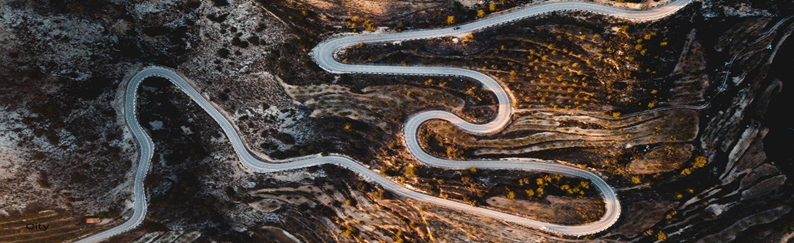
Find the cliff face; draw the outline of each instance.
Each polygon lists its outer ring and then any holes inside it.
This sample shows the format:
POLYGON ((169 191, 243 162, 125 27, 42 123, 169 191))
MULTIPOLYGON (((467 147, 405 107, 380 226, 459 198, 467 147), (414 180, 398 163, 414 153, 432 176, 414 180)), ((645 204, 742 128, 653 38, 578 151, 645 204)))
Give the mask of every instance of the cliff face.
POLYGON ((791 82, 791 74, 779 69, 787 69, 782 63, 789 63, 793 43, 787 39, 794 29, 790 19, 763 18, 740 20, 723 36, 718 39, 714 46, 716 51, 723 51, 732 59, 728 61, 729 73, 709 74, 712 80, 726 80, 725 84, 718 86, 710 107, 704 111, 704 128, 700 137, 701 147, 712 163, 711 171, 704 175, 701 183, 708 185, 705 190, 675 208, 676 215, 658 224, 667 237, 692 242, 768 242, 779 238, 788 231, 792 231, 791 209, 792 191, 790 142, 783 139, 782 134, 790 134, 791 120, 783 118, 781 106, 792 99, 782 94, 786 82, 791 82))

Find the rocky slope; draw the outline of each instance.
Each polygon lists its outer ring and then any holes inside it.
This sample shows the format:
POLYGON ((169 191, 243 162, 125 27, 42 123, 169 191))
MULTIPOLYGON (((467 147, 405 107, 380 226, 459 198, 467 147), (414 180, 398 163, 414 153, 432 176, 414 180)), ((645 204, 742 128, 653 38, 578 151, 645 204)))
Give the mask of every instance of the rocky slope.
MULTIPOLYGON (((335 33, 376 30, 380 26, 395 30, 445 25, 449 15, 457 23, 478 18, 479 10, 489 14, 525 3, 521 1, 505 1, 476 3, 470 2, 310 1, 191 0, 187 1, 22 1, 0 1, 0 137, 0 225, 14 229, 0 231, 0 239, 23 239, 30 233, 29 241, 65 241, 121 223, 129 212, 131 170, 138 155, 119 111, 124 82, 141 67, 154 64, 172 67, 189 77, 207 97, 229 114, 256 151, 280 158, 320 152, 347 153, 395 178, 431 192, 443 190, 454 199, 481 203, 489 201, 507 211, 564 201, 567 197, 556 195, 533 201, 522 195, 510 200, 507 194, 527 185, 524 180, 536 175, 527 173, 417 170, 396 137, 401 122, 411 111, 389 112, 389 119, 355 116, 323 106, 334 102, 307 95, 320 90, 335 100, 351 97, 373 99, 388 107, 385 95, 450 94, 447 104, 416 103, 406 109, 450 108, 476 119, 487 119, 491 97, 464 80, 407 77, 382 77, 367 75, 331 75, 317 68, 307 53, 317 42, 335 33), (52 236, 20 230, 19 221, 40 218, 60 226, 63 234, 52 236), (82 223, 85 216, 99 216, 103 222, 92 227, 82 223), (484 187, 494 188, 491 194, 476 195, 484 187)), ((623 158, 621 167, 600 167, 606 171, 629 170, 638 179, 618 173, 611 177, 624 201, 624 215, 616 226, 603 234, 586 237, 604 242, 654 242, 659 240, 693 242, 776 242, 794 230, 791 139, 793 122, 787 115, 793 97, 787 63, 794 51, 789 35, 794 31, 791 4, 778 0, 759 5, 754 1, 705 1, 680 21, 690 21, 666 67, 677 74, 663 79, 682 95, 670 95, 670 104, 711 104, 693 115, 696 136, 686 142, 650 150, 642 156, 623 158), (656 154, 683 150, 669 165, 656 154), (704 156, 703 164, 683 175, 684 167, 699 163, 693 152, 704 156)), ((154 167, 146 182, 152 212, 142 226, 111 241, 157 239, 161 241, 304 242, 448 242, 577 241, 433 206, 397 198, 343 169, 327 166, 269 174, 251 174, 240 167, 216 125, 188 99, 161 80, 151 79, 141 88, 141 118, 157 144, 154 167)), ((587 206, 593 195, 573 200, 587 206)), ((389 111, 387 107, 368 111, 378 116, 389 111)), ((580 220, 576 211, 564 217, 580 220)))

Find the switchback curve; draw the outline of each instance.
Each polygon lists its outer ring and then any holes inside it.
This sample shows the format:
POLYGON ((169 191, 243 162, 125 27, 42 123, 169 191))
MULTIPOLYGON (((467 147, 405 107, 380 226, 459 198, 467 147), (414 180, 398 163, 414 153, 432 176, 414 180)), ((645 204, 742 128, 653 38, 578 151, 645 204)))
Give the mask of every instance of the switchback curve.
POLYGON ((138 122, 136 110, 137 90, 143 80, 153 76, 166 78, 198 104, 218 123, 229 139, 235 152, 243 165, 252 172, 265 173, 328 164, 334 164, 351 170, 399 196, 538 229, 561 234, 580 236, 601 232, 614 224, 620 216, 620 204, 614 191, 601 177, 590 171, 556 163, 533 159, 515 159, 459 161, 437 158, 425 152, 418 143, 416 133, 421 124, 432 119, 446 120, 468 132, 486 134, 501 130, 507 125, 513 112, 510 97, 504 87, 490 76, 471 70, 447 67, 411 67, 376 65, 358 65, 344 64, 336 60, 335 55, 338 50, 361 43, 374 43, 432 38, 457 35, 555 11, 584 11, 637 21, 652 21, 671 15, 693 0, 677 0, 662 7, 646 10, 630 10, 583 2, 559 2, 539 4, 455 27, 397 33, 358 35, 336 38, 322 42, 312 50, 312 57, 321 68, 333 73, 353 73, 444 76, 456 76, 474 79, 496 95, 498 104, 497 115, 493 121, 483 124, 470 123, 451 113, 444 111, 425 111, 409 117, 403 129, 403 137, 408 149, 418 160, 431 166, 455 169, 472 168, 526 170, 561 174, 585 178, 593 182, 604 198, 606 208, 605 213, 598 221, 582 225, 560 225, 538 221, 506 213, 439 198, 408 189, 373 171, 347 156, 335 154, 326 156, 314 155, 283 160, 274 160, 265 156, 257 157, 249 150, 234 126, 224 114, 204 97, 184 78, 171 69, 160 67, 147 67, 137 73, 128 83, 124 96, 124 112, 125 120, 134 136, 140 152, 133 188, 133 215, 125 222, 115 227, 83 239, 77 242, 97 242, 129 230, 139 225, 145 219, 147 204, 143 182, 148 171, 151 159, 154 153, 154 143, 138 122))

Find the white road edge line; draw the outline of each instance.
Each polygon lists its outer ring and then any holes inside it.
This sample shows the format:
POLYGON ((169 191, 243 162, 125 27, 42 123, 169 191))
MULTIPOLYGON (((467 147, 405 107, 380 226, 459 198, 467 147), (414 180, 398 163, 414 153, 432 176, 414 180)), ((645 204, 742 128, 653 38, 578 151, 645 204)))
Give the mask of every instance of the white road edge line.
POLYGON ((403 137, 408 149, 418 160, 431 166, 453 169, 479 168, 484 169, 516 169, 556 173, 588 179, 598 188, 604 198, 606 208, 605 213, 598 221, 582 225, 561 225, 538 221, 506 213, 439 198, 411 190, 380 175, 347 156, 339 154, 325 156, 313 155, 282 160, 274 160, 263 155, 255 156, 243 141, 235 127, 224 114, 204 97, 184 78, 171 69, 153 66, 145 68, 132 77, 126 89, 124 106, 125 120, 135 138, 140 150, 139 160, 133 187, 133 215, 125 222, 115 227, 82 239, 76 242, 98 242, 135 228, 143 222, 148 207, 143 184, 154 152, 154 144, 137 120, 136 111, 137 90, 143 80, 151 76, 165 77, 198 104, 218 123, 229 139, 242 164, 252 172, 265 173, 328 164, 334 164, 351 170, 397 195, 449 208, 555 233, 574 236, 580 236, 598 233, 609 228, 618 220, 621 210, 620 204, 614 191, 601 177, 590 171, 542 160, 511 158, 499 160, 482 160, 460 161, 437 158, 423 151, 417 140, 416 133, 420 125, 426 121, 436 119, 448 121, 469 133, 485 134, 497 132, 507 125, 513 112, 510 96, 501 84, 486 74, 461 68, 343 64, 334 58, 338 50, 361 43, 383 43, 413 39, 425 39, 463 34, 555 11, 583 11, 635 21, 651 21, 670 16, 695 0, 677 0, 664 6, 647 10, 632 10, 616 8, 587 2, 556 2, 539 4, 454 27, 396 33, 370 34, 341 37, 324 41, 312 50, 312 57, 321 68, 332 73, 358 73, 404 75, 456 76, 474 79, 496 95, 498 103, 498 114, 493 121, 483 124, 470 123, 451 113, 444 111, 426 111, 410 116, 404 126, 403 137))

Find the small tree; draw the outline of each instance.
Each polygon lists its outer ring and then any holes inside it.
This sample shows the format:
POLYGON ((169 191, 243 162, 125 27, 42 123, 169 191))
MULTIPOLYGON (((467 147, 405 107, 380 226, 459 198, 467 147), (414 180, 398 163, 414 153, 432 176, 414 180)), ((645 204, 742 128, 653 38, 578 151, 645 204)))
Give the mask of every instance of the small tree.
POLYGON ((707 163, 707 158, 704 156, 697 156, 695 160, 695 163, 693 164, 693 168, 700 168, 704 167, 707 163))
POLYGON ((665 241, 667 240, 667 236, 664 232, 660 231, 657 234, 657 240, 660 241, 665 241))
POLYGON ((411 178, 415 178, 417 177, 415 169, 415 166, 409 166, 405 169, 404 173, 405 177, 411 178))

